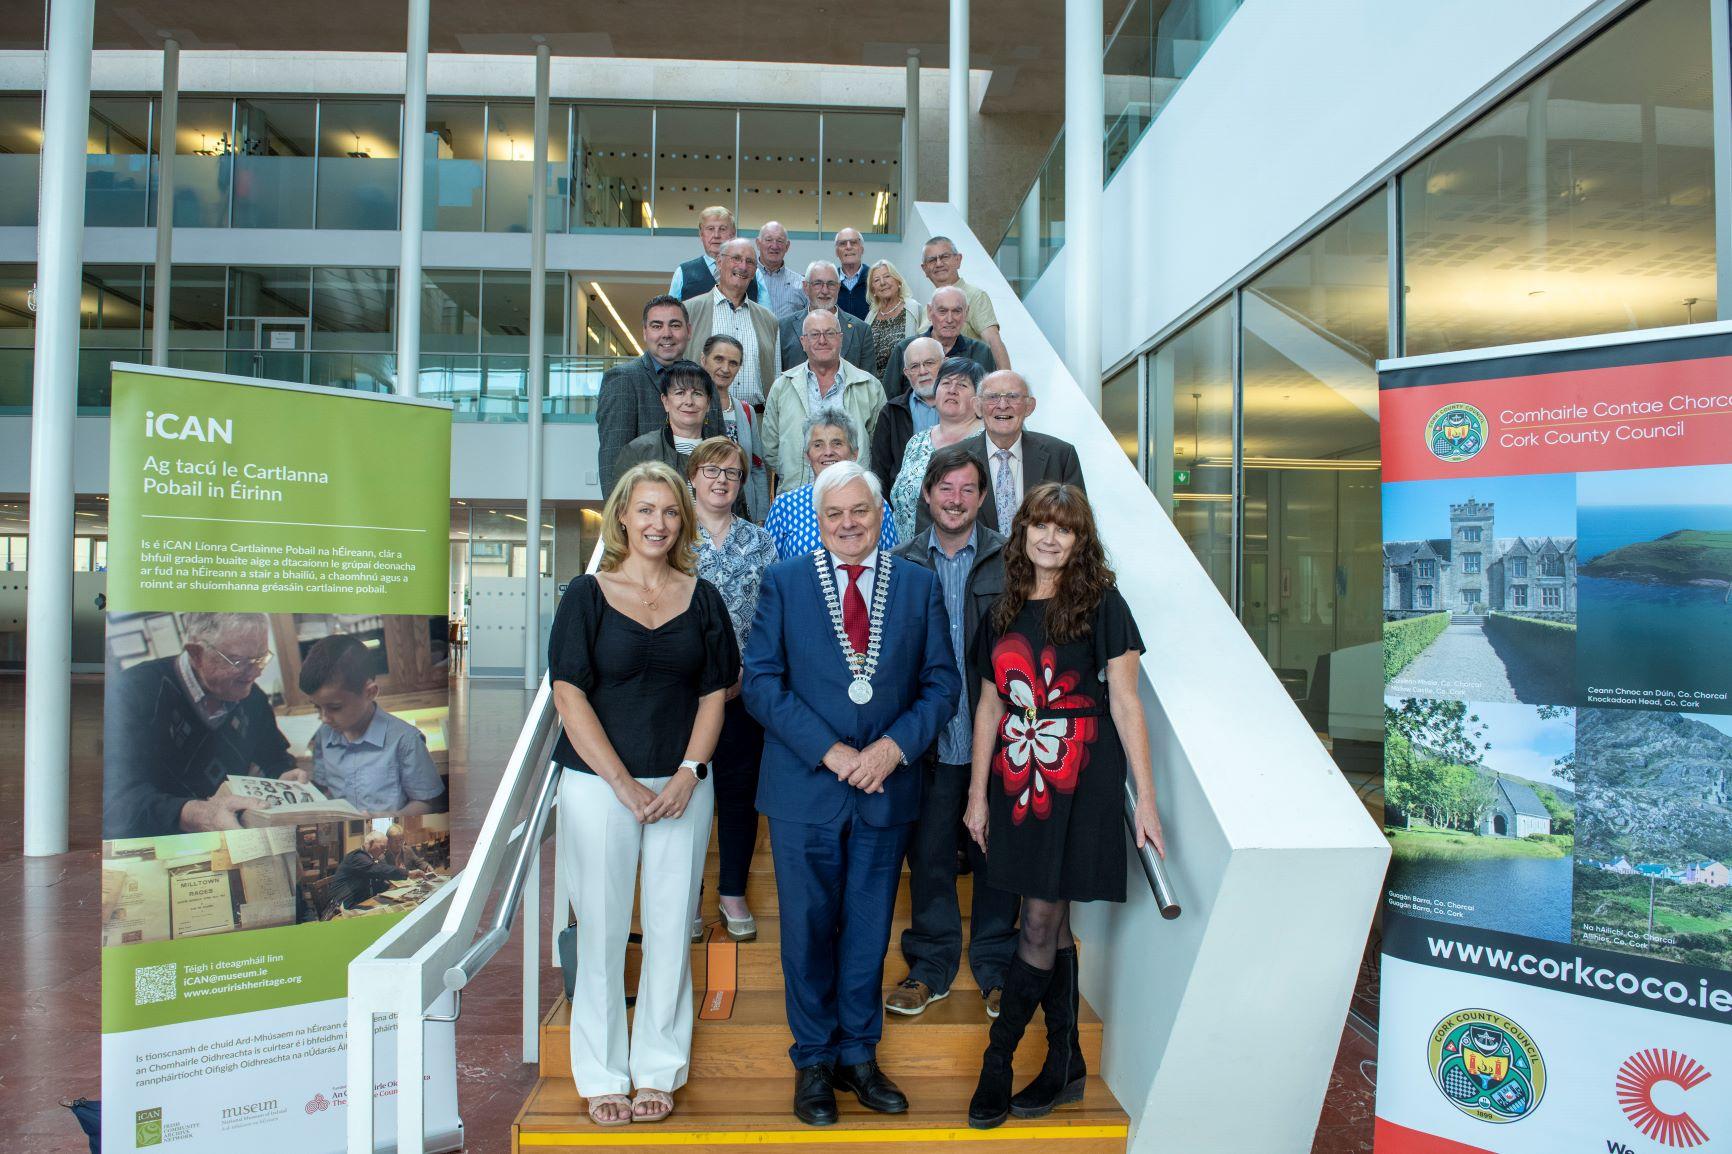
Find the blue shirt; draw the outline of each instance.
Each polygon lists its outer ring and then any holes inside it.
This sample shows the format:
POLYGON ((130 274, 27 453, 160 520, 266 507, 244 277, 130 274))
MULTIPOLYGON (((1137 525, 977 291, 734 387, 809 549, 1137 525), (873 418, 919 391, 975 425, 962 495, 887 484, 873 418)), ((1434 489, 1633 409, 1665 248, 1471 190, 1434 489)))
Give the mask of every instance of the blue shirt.
MULTIPOLYGON (((928 533, 928 547, 934 570, 939 580, 948 617, 951 640, 959 671, 967 675, 964 651, 965 639, 965 607, 967 587, 977 549, 978 529, 972 529, 967 543, 952 556, 945 554, 939 542, 935 527, 928 533)), ((972 720, 969 713, 969 694, 963 693, 957 712, 940 732, 937 744, 938 761, 950 765, 969 765, 972 757, 972 720)))
POLYGON ((917 433, 936 427, 940 422, 940 416, 935 406, 919 397, 917 393, 912 395, 909 407, 913 425, 912 432, 917 433))
POLYGON ((366 813, 381 815, 398 813, 411 801, 435 801, 446 789, 427 749, 425 737, 418 728, 375 706, 373 716, 360 740, 352 742, 339 730, 321 723, 309 744, 314 760, 312 780, 329 797, 344 798, 366 813))
POLYGON ((715 542, 702 524, 698 524, 698 576, 710 582, 720 593, 734 629, 737 644, 743 650, 749 633, 760 591, 764 571, 778 559, 774 540, 766 529, 736 516, 729 530, 721 543, 715 542))
MULTIPOLYGON (((816 511, 812 503, 812 483, 779 494, 772 504, 764 526, 774 540, 778 559, 785 560, 811 552, 821 544, 821 535, 816 511)), ((880 550, 893 550, 899 542, 891 509, 887 503, 881 502, 883 519, 879 541, 880 550)))

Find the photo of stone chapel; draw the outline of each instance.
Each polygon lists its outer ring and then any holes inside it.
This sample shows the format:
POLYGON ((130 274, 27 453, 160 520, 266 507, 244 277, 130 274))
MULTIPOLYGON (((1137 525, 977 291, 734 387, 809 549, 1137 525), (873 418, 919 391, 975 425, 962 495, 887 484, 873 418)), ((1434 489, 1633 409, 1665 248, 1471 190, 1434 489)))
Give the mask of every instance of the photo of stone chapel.
POLYGON ((1386 542, 1384 548, 1384 608, 1387 619, 1445 611, 1455 616, 1476 616, 1495 611, 1524 617, 1573 622, 1577 612, 1577 556, 1575 536, 1516 536, 1500 538, 1496 535, 1496 504, 1472 498, 1449 506, 1449 538, 1386 542))

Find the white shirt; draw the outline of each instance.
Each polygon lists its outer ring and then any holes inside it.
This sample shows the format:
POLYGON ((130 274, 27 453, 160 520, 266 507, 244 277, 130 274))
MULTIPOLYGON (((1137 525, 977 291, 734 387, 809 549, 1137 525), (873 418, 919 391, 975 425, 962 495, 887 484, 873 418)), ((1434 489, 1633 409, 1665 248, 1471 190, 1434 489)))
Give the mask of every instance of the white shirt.
MULTIPOLYGON (((1009 510, 999 509, 1000 522, 1008 530, 1009 520, 1020 506, 1023 496, 1023 465, 1022 460, 1023 438, 1019 430, 1018 438, 1008 449, 1010 456, 1010 476, 1015 498, 1015 505, 1009 510)), ((991 487, 996 496, 1000 464, 999 447, 986 435, 987 462, 991 487)))
MULTIPOLYGON (((855 583, 867 606, 869 612, 874 594, 876 569, 879 550, 875 549, 860 563, 867 567, 859 575, 855 583)), ((827 550, 833 574, 837 582, 837 593, 840 604, 846 604, 841 599, 845 597, 844 585, 848 575, 841 570, 842 559, 832 551, 827 550)))

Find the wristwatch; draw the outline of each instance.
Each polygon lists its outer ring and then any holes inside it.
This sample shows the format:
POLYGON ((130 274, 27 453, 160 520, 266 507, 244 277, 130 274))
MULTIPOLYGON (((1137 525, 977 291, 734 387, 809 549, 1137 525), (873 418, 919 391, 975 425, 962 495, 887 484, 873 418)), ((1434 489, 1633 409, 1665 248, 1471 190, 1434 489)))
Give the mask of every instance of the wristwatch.
POLYGON ((709 771, 708 763, 692 759, 684 759, 680 764, 680 768, 686 768, 692 771, 697 780, 701 781, 707 778, 709 771))

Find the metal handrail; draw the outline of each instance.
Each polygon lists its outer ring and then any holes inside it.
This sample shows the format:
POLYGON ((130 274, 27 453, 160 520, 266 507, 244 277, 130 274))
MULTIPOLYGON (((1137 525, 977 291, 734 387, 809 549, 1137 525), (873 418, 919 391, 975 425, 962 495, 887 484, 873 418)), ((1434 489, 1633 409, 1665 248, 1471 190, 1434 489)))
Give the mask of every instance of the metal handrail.
MULTIPOLYGON (((528 880, 549 831, 547 819, 557 792, 559 772, 551 761, 552 747, 557 738, 559 721, 550 693, 543 708, 531 721, 533 728, 530 750, 541 776, 535 799, 524 819, 511 833, 517 849, 505 890, 496 906, 489 926, 456 963, 447 968, 443 977, 444 988, 455 993, 463 989, 508 940, 525 892, 528 880)), ((515 767, 507 765, 506 779, 515 775, 515 767)))
MULTIPOLYGON (((1151 842, 1146 842, 1138 851, 1138 857, 1156 903, 1162 917, 1168 920, 1177 919, 1182 912, 1161 858, 1156 852, 1151 842)), ((1127 778, 1124 788, 1125 807, 1124 812, 1125 822, 1135 842, 1135 813, 1137 797, 1133 784, 1127 778)))

